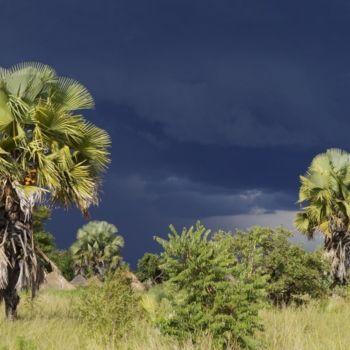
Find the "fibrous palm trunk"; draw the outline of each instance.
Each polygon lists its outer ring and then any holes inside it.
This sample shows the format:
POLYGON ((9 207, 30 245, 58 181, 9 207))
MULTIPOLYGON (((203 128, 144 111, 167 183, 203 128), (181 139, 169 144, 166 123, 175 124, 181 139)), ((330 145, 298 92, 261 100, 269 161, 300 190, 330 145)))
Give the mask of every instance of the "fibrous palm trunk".
POLYGON ((347 284, 347 270, 349 263, 350 234, 347 231, 347 225, 341 220, 333 219, 330 223, 330 231, 332 232, 331 237, 325 236, 325 247, 326 255, 330 258, 331 262, 331 274, 334 284, 339 285, 343 285, 347 284))
POLYGON ((32 209, 35 202, 33 196, 26 196, 23 191, 9 180, 5 180, 2 184, 0 195, 0 297, 5 303, 5 311, 8 319, 15 319, 17 315, 17 306, 20 299, 18 293, 19 290, 24 289, 31 290, 33 297, 44 277, 43 263, 37 257, 34 249, 34 245, 32 229, 32 209))

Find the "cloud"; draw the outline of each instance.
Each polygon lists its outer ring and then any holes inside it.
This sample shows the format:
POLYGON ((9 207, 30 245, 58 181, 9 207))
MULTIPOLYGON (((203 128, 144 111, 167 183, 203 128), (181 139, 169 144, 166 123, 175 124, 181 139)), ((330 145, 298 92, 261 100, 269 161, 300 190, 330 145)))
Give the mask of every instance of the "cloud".
MULTIPOLYGON (((9 64, 25 59, 40 59, 52 64, 63 74, 71 76, 87 84, 99 102, 108 100, 115 104, 129 106, 142 120, 158 123, 167 137, 182 142, 249 147, 312 147, 335 142, 333 130, 337 130, 336 143, 347 144, 347 131, 342 126, 347 117, 343 107, 350 107, 348 99, 342 98, 343 109, 338 107, 339 100, 349 86, 348 67, 331 54, 336 52, 330 47, 326 58, 316 44, 319 37, 328 35, 326 23, 332 23, 349 15, 348 6, 341 0, 327 12, 315 6, 303 4, 303 14, 299 13, 297 3, 281 5, 277 0, 264 4, 256 0, 237 3, 228 1, 208 2, 168 1, 163 4, 155 1, 145 2, 134 0, 129 2, 106 1, 102 7, 89 0, 81 8, 79 2, 63 1, 58 4, 40 6, 40 14, 31 6, 26 6, 24 12, 21 5, 4 1, 3 31, 16 25, 19 29, 4 37, 5 43, 11 50, 4 49, 3 61, 9 64), (316 11, 323 20, 321 24, 313 14, 308 19, 309 27, 300 19, 316 11), (47 10, 49 16, 40 16, 40 20, 32 20, 47 10), (12 42, 21 42, 14 50, 12 42), (25 40, 20 40, 20 35, 25 35, 25 40)), ((338 40, 347 40, 338 27, 331 27, 338 40)))
MULTIPOLYGON (((112 164, 106 178, 101 206, 92 210, 93 219, 106 219, 116 224, 126 239, 126 258, 132 260, 148 249, 156 249, 151 236, 167 231, 168 224, 189 225, 199 218, 220 225, 271 224, 290 221, 295 205, 298 176, 304 172, 313 156, 329 147, 348 147, 348 120, 350 83, 348 42, 349 4, 343 0, 325 3, 298 1, 291 2, 250 0, 242 1, 218 0, 121 1, 107 0, 101 4, 93 0, 52 2, 37 0, 29 3, 1 0, 2 55, 0 65, 7 66, 26 60, 37 60, 53 65, 60 74, 74 78, 85 84, 96 98, 97 109, 87 114, 88 119, 111 132, 113 141, 112 164)), ((61 247, 70 244, 75 236, 66 232, 68 219, 72 233, 83 223, 78 213, 59 211, 50 225, 61 247)))
POLYGON ((175 176, 169 176, 162 179, 143 178, 139 175, 133 175, 125 177, 110 174, 107 181, 106 186, 108 190, 104 197, 105 202, 112 201, 116 198, 123 198, 123 202, 118 211, 121 216, 125 215, 132 210, 134 215, 151 218, 153 217, 173 218, 196 221, 199 218, 208 218, 218 216, 229 216, 247 213, 267 214, 273 212, 277 209, 288 209, 294 207, 294 198, 289 194, 282 192, 276 192, 259 189, 241 190, 243 189, 227 189, 222 187, 216 186, 201 185, 188 179, 175 176))

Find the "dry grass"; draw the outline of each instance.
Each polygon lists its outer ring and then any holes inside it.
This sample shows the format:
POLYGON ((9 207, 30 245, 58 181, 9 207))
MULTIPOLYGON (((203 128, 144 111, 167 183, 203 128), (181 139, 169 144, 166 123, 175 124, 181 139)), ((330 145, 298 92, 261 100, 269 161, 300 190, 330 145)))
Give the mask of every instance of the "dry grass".
MULTIPOLYGON (((95 343, 91 336, 85 333, 79 322, 70 311, 70 307, 76 295, 77 291, 61 292, 47 290, 41 293, 37 299, 32 303, 23 296, 19 312, 21 320, 11 323, 2 319, 0 327, 0 350, 77 350, 81 349, 90 350, 108 350, 95 343)), ((331 300, 320 303, 311 304, 303 308, 285 308, 280 310, 273 308, 261 312, 266 331, 258 335, 266 345, 265 349, 274 350, 349 350, 350 336, 348 330, 350 323, 350 302, 345 299, 333 298, 331 300)), ((207 350, 214 349, 209 339, 204 339, 201 344, 193 345, 189 342, 181 345, 161 336, 158 331, 141 320, 131 337, 122 341, 117 350, 207 350)))
POLYGON ((0 350, 115 350, 207 350, 212 348, 210 339, 206 339, 195 347, 190 342, 180 345, 169 339, 162 337, 157 330, 152 328, 145 321, 140 321, 131 337, 122 341, 117 349, 111 347, 108 349, 97 344, 89 334, 85 332, 78 320, 74 316, 70 307, 74 301, 75 296, 79 291, 64 291, 44 290, 32 303, 29 297, 23 296, 19 308, 19 319, 15 322, 9 322, 5 320, 2 314, 0 316, 1 320, 0 331, 0 350))
POLYGON ((344 350, 350 349, 350 335, 349 331, 350 321, 350 301, 340 298, 331 298, 330 300, 309 305, 306 307, 297 309, 293 308, 285 308, 281 310, 272 309, 264 311, 262 315, 265 327, 265 332, 261 335, 267 345, 267 349, 272 350, 344 350))

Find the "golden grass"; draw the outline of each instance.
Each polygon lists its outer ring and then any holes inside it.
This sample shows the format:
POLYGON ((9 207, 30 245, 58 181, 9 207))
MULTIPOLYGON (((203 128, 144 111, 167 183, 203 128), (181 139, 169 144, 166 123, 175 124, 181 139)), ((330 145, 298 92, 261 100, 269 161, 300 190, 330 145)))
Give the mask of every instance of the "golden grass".
POLYGON ((280 310, 273 308, 269 310, 265 310, 262 314, 265 327, 265 332, 261 334, 269 350, 346 350, 350 349, 350 334, 349 330, 350 324, 350 301, 342 298, 333 298, 324 302, 315 303, 299 309, 291 308, 284 308, 280 310))
MULTIPOLYGON (((1 314, 0 337, 0 350, 116 350, 111 348, 107 349, 95 343, 91 336, 85 332, 81 325, 70 310, 77 291, 63 292, 46 290, 40 293, 37 299, 32 303, 24 295, 19 310, 20 319, 15 322, 7 322, 1 314)), ((348 331, 350 324, 350 301, 342 298, 332 298, 327 301, 315 303, 299 309, 290 307, 281 309, 272 308, 263 311, 261 315, 265 327, 265 331, 257 335, 265 345, 265 349, 274 350, 346 350, 350 348, 350 335, 348 331)), ((210 339, 203 339, 202 343, 194 346, 190 342, 180 345, 169 339, 162 337, 157 330, 151 327, 145 321, 140 321, 132 335, 120 342, 117 350, 209 350, 213 349, 210 339)))
POLYGON ((16 322, 9 322, 5 320, 3 314, 0 315, 1 320, 0 329, 0 350, 115 350, 207 350, 212 348, 210 339, 206 339, 195 347, 190 342, 180 345, 173 341, 161 336, 157 330, 151 327, 145 321, 140 321, 132 335, 132 336, 120 342, 118 348, 112 347, 107 348, 96 343, 89 333, 84 330, 79 321, 74 316, 71 308, 75 295, 80 291, 64 291, 46 290, 41 292, 37 298, 32 302, 30 298, 23 296, 18 310, 19 318, 16 322))

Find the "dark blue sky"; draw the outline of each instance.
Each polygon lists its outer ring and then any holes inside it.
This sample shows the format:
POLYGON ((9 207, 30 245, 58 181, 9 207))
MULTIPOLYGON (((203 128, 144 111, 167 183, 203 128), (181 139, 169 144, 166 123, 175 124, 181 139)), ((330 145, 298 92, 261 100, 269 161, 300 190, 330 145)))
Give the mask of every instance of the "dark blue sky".
MULTIPOLYGON (((299 183, 298 176, 303 173, 314 155, 330 147, 349 149, 350 75, 350 2, 343 0, 294 1, 228 0, 158 0, 92 0, 30 1, 0 0, 0 27, 1 39, 0 66, 9 66, 22 61, 38 61, 52 65, 60 74, 79 80, 91 90, 96 100, 96 109, 86 114, 89 119, 110 132, 113 141, 111 166, 105 178, 101 207, 92 209, 92 219, 103 219, 114 223, 126 240, 124 255, 127 261, 134 262, 146 251, 153 251, 157 248, 151 237, 166 234, 170 222, 181 228, 200 219, 210 227, 231 229, 259 224, 291 226, 299 183)), ((49 226, 60 247, 67 247, 75 239, 76 229, 85 222, 76 210, 56 212, 49 226)))

